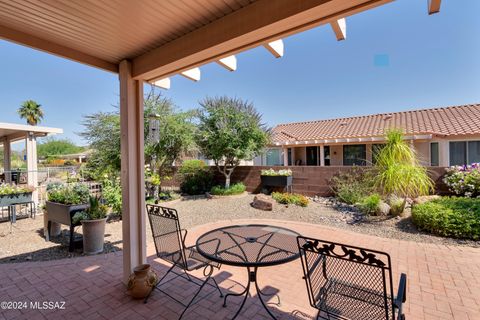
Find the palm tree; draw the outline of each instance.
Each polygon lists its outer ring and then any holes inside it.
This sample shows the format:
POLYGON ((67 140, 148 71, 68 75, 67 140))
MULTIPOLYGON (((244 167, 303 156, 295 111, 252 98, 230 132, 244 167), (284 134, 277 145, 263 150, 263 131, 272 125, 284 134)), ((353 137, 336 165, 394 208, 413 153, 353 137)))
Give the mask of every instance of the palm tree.
POLYGON ((32 100, 28 100, 24 102, 23 102, 21 106, 17 111, 20 116, 22 119, 26 119, 28 124, 33 125, 37 125, 43 118, 44 114, 40 104, 32 100))

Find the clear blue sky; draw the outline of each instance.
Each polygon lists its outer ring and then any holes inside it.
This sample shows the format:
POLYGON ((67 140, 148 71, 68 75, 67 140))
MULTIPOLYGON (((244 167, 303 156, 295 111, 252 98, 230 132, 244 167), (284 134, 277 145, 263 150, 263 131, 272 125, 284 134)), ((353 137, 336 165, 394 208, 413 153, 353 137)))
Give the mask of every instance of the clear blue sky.
MULTIPOLYGON (((163 92, 184 110, 197 107, 198 101, 206 96, 225 95, 236 96, 252 101, 263 116, 265 122, 272 126, 279 123, 319 119, 480 102, 480 0, 443 0, 440 14, 427 16, 426 0, 398 0, 393 3, 347 18, 347 41, 337 42, 330 26, 323 26, 285 39, 285 57, 276 59, 262 47, 238 54, 238 70, 230 73, 215 63, 202 67, 202 81, 195 83, 178 76, 172 77, 172 89, 163 92)), ((79 143, 84 143, 75 133, 82 130, 80 123, 83 115, 99 111, 111 111, 118 102, 118 79, 116 75, 0 40, 0 122, 22 122, 15 112, 23 100, 32 99, 42 104, 45 112, 43 125, 64 128, 65 136, 79 143)))

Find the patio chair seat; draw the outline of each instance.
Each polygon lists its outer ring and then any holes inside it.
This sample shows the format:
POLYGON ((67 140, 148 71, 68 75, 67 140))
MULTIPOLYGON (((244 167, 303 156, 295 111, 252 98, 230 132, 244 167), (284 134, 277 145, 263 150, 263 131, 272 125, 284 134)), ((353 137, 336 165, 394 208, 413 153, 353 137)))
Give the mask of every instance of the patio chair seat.
MULTIPOLYGON (((386 311, 385 302, 387 305, 387 310, 391 310, 391 298, 387 296, 386 302, 383 291, 380 291, 349 283, 343 281, 335 278, 330 278, 320 290, 315 300, 318 301, 316 307, 332 315, 337 314, 342 319, 368 320, 379 319, 386 319, 386 311)), ((393 319, 393 314, 389 313, 389 319, 393 319)))

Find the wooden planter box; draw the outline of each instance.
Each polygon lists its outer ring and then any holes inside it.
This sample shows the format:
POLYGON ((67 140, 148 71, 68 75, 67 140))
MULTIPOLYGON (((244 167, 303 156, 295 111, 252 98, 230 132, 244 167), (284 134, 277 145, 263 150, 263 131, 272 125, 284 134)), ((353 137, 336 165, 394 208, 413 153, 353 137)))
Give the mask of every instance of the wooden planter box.
POLYGON ((262 186, 267 187, 265 186, 272 187, 291 187, 293 178, 290 174, 290 176, 261 176, 261 180, 262 186))
POLYGON ((74 227, 81 223, 73 224, 72 219, 75 213, 82 211, 88 208, 88 204, 70 205, 66 205, 54 202, 46 201, 46 207, 48 219, 48 223, 47 230, 50 236, 51 223, 54 222, 70 226, 70 237, 69 250, 71 253, 74 249, 74 227))
POLYGON ((0 207, 12 205, 18 203, 22 203, 31 202, 32 200, 32 192, 28 193, 23 193, 4 195, 0 195, 0 207))

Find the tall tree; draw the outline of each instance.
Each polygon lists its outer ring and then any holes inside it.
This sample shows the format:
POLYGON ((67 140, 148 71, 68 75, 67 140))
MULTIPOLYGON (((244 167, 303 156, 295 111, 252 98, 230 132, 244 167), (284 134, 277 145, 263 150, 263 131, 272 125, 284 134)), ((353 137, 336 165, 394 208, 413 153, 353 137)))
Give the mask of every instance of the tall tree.
POLYGON ((38 144, 37 148, 37 152, 39 156, 44 158, 57 156, 62 155, 78 153, 84 151, 85 148, 76 145, 68 139, 57 139, 48 137, 44 139, 41 143, 38 144))
POLYGON ((31 125, 37 125, 43 119, 44 115, 41 105, 36 102, 32 100, 28 100, 23 102, 21 106, 17 111, 21 119, 26 119, 27 123, 31 125))
POLYGON ((199 122, 198 129, 196 136, 196 142, 205 157, 213 160, 219 172, 225 176, 225 188, 229 188, 231 175, 235 168, 239 165, 241 160, 251 160, 263 150, 269 141, 270 135, 270 131, 261 121, 261 116, 255 109, 252 103, 236 98, 225 97, 207 98, 200 102, 201 107, 198 113, 199 122))

